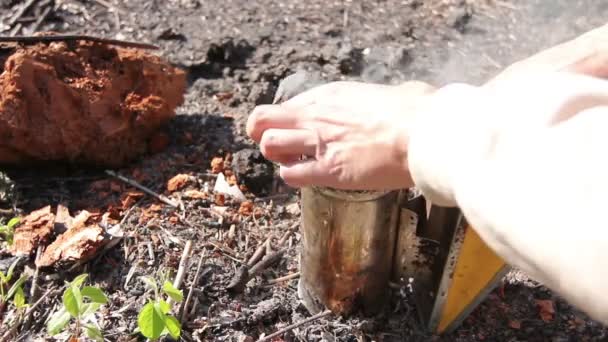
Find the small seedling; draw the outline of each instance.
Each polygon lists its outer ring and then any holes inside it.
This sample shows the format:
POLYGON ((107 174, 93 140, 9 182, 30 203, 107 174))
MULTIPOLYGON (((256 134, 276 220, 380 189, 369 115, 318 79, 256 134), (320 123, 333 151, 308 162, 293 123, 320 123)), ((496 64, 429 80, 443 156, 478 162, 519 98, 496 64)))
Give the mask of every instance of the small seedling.
POLYGON ((13 242, 14 232, 15 227, 20 223, 20 219, 18 218, 11 218, 13 219, 9 220, 7 224, 4 224, 0 225, 0 234, 6 242, 11 246, 13 242))
POLYGON ((47 327, 48 333, 53 336, 63 331, 71 320, 75 318, 75 328, 72 334, 76 339, 80 337, 84 328, 87 337, 95 341, 104 341, 101 330, 97 327, 94 315, 102 305, 107 303, 108 299, 102 290, 96 287, 83 285, 88 275, 82 274, 69 283, 66 283, 66 289, 63 294, 63 306, 56 312, 52 316, 48 322, 47 327))
POLYGON ((23 294, 22 286, 27 279, 27 275, 22 275, 19 279, 14 282, 13 285, 8 288, 14 274, 14 270, 19 260, 19 258, 12 263, 8 269, 6 274, 0 271, 0 307, 4 308, 10 299, 15 295, 15 301, 23 299, 23 301, 25 300, 23 294), (6 287, 8 290, 7 292, 6 287))
MULTIPOLYGON (((152 340, 156 340, 168 334, 174 339, 178 339, 181 334, 181 324, 174 316, 170 315, 171 305, 166 301, 162 297, 156 280, 150 277, 144 277, 140 278, 146 283, 146 285, 154 290, 154 300, 151 300, 143 307, 138 316, 138 329, 144 336, 152 340)), ((182 291, 177 289, 168 281, 164 281, 163 285, 161 289, 164 294, 172 300, 179 303, 183 300, 183 296, 182 291)))

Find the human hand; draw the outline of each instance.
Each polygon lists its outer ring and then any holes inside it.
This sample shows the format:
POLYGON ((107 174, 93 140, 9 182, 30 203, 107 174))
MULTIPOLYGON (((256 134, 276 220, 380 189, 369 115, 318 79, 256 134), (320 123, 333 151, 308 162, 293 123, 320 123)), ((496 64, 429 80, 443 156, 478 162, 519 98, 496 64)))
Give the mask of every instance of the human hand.
POLYGON ((435 90, 430 85, 420 82, 409 82, 396 86, 348 82, 333 82, 309 90, 279 105, 264 105, 256 107, 247 122, 247 132, 252 139, 260 144, 261 151, 266 158, 280 164, 280 175, 289 185, 297 187, 315 185, 347 190, 384 190, 410 187, 414 184, 408 170, 408 141, 407 126, 419 102, 435 90), (306 160, 301 160, 300 156, 306 156, 306 160))

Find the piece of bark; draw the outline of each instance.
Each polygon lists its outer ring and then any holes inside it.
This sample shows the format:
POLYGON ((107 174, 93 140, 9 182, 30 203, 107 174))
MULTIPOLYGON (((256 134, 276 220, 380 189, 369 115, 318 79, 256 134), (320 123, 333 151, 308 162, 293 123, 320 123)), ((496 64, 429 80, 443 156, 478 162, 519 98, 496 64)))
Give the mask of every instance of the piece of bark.
POLYGON ((20 225, 15 228, 14 241, 10 250, 13 255, 18 256, 29 256, 35 251, 40 244, 47 242, 54 230, 55 216, 51 211, 51 206, 47 206, 32 212, 22 219, 20 225))
POLYGON ((52 243, 47 247, 41 258, 36 261, 36 266, 41 267, 46 267, 51 266, 60 261, 65 262, 86 261, 93 257, 100 248, 108 241, 105 237, 103 228, 97 225, 91 225, 87 226, 81 225, 70 229, 60 236, 52 243))

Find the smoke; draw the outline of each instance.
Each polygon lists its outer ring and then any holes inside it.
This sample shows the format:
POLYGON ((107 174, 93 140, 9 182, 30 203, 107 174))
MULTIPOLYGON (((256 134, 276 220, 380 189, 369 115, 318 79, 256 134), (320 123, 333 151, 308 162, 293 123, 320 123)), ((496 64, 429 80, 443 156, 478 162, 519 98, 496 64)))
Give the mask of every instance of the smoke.
POLYGON ((428 43, 431 48, 411 49, 395 46, 384 46, 374 47, 364 50, 364 64, 361 75, 362 81, 381 83, 397 83, 409 80, 422 80, 438 86, 453 82, 464 82, 474 84, 480 84, 494 76, 507 66, 542 50, 573 38, 587 31, 608 23, 608 0, 521 0, 510 2, 510 6, 494 5, 492 9, 473 9, 473 15, 464 23, 457 21, 459 27, 450 31, 450 37, 443 37, 428 43))

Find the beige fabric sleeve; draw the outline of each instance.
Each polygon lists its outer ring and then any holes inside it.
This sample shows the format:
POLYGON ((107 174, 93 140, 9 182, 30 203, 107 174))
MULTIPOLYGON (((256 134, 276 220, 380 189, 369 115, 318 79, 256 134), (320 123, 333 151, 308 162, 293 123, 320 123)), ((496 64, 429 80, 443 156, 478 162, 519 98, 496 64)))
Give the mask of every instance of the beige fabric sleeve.
POLYGON ((550 74, 495 83, 480 88, 456 84, 438 90, 422 108, 413 121, 409 141, 409 166, 416 185, 435 205, 458 206, 486 243, 508 262, 555 291, 599 321, 608 324, 608 189, 608 81, 563 74, 550 74))

